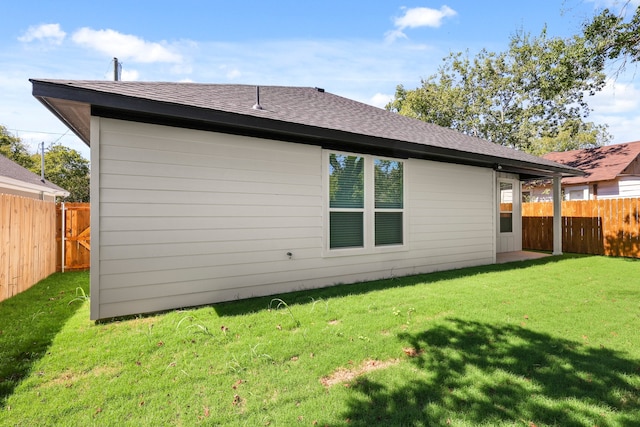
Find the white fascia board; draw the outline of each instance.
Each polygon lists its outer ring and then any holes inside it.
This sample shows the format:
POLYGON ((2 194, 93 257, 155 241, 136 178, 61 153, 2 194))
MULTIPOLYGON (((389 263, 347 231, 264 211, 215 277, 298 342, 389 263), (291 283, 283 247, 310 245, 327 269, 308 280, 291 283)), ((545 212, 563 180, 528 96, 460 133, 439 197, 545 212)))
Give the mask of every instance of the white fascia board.
POLYGON ((11 189, 16 190, 28 192, 37 194, 44 193, 49 194, 54 196, 65 197, 69 196, 70 193, 67 191, 61 191, 50 188, 43 185, 33 184, 3 176, 0 176, 0 186, 11 189))

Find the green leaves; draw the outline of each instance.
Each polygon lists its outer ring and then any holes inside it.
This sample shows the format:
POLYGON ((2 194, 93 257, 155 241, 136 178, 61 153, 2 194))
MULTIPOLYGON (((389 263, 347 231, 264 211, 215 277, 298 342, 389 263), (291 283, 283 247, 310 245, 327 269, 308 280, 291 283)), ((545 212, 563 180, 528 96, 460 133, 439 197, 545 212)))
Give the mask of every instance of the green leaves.
POLYGON ((595 16, 590 22, 586 22, 583 27, 583 33, 594 58, 599 61, 603 62, 607 59, 615 59, 624 58, 622 69, 627 60, 631 62, 636 62, 640 60, 640 7, 636 7, 635 13, 629 20, 625 20, 625 11, 626 13, 628 4, 622 8, 621 14, 617 15, 613 13, 608 9, 604 9, 600 14, 595 16))
POLYGON ((0 125, 0 154, 10 159, 16 163, 30 170, 35 164, 27 148, 19 137, 11 135, 4 126, 0 125))
MULTIPOLYGON (((89 161, 83 158, 79 152, 59 144, 51 144, 45 152, 45 179, 72 193, 64 200, 70 202, 88 202, 90 198, 90 170, 89 161)), ((31 154, 26 146, 19 137, 11 135, 6 128, 0 125, 0 153, 20 165, 39 175, 41 171, 41 164, 40 153, 31 154)))
MULTIPOLYGON (((64 200, 71 202, 88 202, 90 199, 90 172, 89 161, 83 158, 79 152, 61 145, 57 144, 48 147, 45 153, 45 177, 52 182, 72 193, 64 200)), ((35 173, 40 173, 40 164, 38 163, 36 170, 32 169, 35 173)))
POLYGON ((605 84, 602 62, 593 58, 585 39, 578 37, 565 39, 547 37, 545 28, 537 38, 523 32, 512 36, 508 51, 499 53, 482 50, 473 58, 462 52, 449 54, 436 74, 423 81, 420 87, 409 91, 398 85, 394 100, 386 106, 388 110, 450 128, 506 146, 538 153, 549 144, 539 142, 564 133, 573 144, 563 144, 566 149, 582 148, 585 141, 587 146, 600 145, 609 139, 606 129, 584 121, 590 111, 584 96, 599 91, 605 84))

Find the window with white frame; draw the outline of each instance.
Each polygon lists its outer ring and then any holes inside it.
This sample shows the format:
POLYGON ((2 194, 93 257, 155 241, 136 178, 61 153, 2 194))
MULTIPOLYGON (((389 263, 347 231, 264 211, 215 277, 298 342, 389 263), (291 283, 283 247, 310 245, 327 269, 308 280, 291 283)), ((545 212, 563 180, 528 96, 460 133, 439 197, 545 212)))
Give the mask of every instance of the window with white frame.
POLYGON ((510 182, 501 182, 499 183, 500 215, 500 233, 513 233, 513 184, 510 182))
POLYGON ((568 189, 565 193, 567 200, 585 200, 585 191, 584 187, 579 189, 568 189))
POLYGON ((366 155, 327 152, 328 159, 326 170, 328 177, 328 246, 329 250, 353 248, 368 249, 404 245, 404 161, 366 155))

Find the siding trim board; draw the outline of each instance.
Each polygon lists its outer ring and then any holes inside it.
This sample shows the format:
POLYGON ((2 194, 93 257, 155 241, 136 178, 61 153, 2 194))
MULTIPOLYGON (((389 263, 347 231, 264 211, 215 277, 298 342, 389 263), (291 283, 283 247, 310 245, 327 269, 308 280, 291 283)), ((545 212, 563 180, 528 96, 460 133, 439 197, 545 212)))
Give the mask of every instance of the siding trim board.
POLYGON ((101 240, 102 228, 101 230, 100 212, 102 211, 100 194, 101 176, 101 165, 99 153, 100 147, 100 135, 101 129, 99 117, 90 117, 91 148, 90 152, 91 160, 91 172, 90 189, 92 209, 90 211, 90 220, 92 231, 92 250, 90 256, 90 314, 91 319, 99 319, 107 317, 101 313, 100 295, 100 282, 101 240))

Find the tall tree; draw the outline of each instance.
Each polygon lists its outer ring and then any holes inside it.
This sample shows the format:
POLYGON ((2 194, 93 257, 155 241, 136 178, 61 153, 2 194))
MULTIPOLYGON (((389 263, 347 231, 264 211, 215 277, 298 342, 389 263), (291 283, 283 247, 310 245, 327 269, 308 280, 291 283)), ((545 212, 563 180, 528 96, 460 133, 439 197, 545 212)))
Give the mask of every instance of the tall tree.
MULTIPOLYGON (((90 202, 90 163, 76 150, 57 144, 51 144, 45 151, 44 159, 45 161, 45 177, 50 181, 70 192, 70 196, 64 199, 69 202, 90 202)), ((35 173, 40 173, 40 156, 36 154, 32 156, 38 160, 35 166, 30 169, 35 173)))
POLYGON ((11 134, 4 126, 0 125, 0 154, 1 154, 24 167, 28 169, 34 167, 34 161, 31 156, 27 147, 20 138, 11 134))
POLYGON ((605 9, 591 20, 584 24, 584 35, 590 46, 594 55, 603 59, 607 59, 611 60, 622 59, 620 69, 624 69, 627 62, 636 62, 640 61, 640 6, 637 6, 634 14, 631 3, 632 2, 628 1, 620 8, 620 12, 616 14, 609 9, 605 9))
MULTIPOLYGON (((77 151, 58 144, 51 144, 45 152, 45 178, 72 193, 64 200, 71 202, 90 202, 90 163, 77 151)), ((9 133, 5 127, 0 124, 0 153, 15 162, 37 174, 41 174, 41 162, 40 153, 32 154, 20 138, 9 133)))
POLYGON ((483 50, 473 58, 464 53, 451 53, 436 74, 423 81, 421 87, 409 91, 398 85, 394 100, 386 106, 389 110, 447 127, 503 145, 538 154, 550 145, 547 140, 562 135, 565 140, 563 147, 569 149, 600 145, 610 138, 605 127, 584 121, 590 112, 584 94, 593 94, 604 86, 605 78, 602 59, 593 57, 588 50, 584 38, 576 36, 568 39, 547 37, 545 28, 537 38, 525 33, 513 35, 507 52, 497 53, 483 50))

